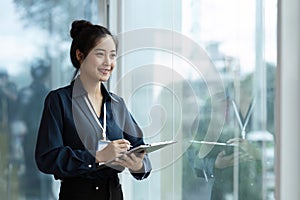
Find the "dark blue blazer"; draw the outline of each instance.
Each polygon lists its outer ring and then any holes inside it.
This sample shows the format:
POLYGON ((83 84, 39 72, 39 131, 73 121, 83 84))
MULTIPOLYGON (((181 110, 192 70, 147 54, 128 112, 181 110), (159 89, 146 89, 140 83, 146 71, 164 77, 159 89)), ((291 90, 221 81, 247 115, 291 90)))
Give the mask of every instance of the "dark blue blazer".
MULTIPOLYGON (((92 110, 88 108, 88 104, 85 101, 87 97, 87 93, 83 87, 79 77, 69 85, 50 92, 45 99, 44 109, 39 128, 35 154, 35 157, 38 168, 44 173, 53 174, 56 179, 76 178, 76 177, 92 179, 106 179, 115 175, 124 169, 123 167, 113 168, 100 166, 95 162, 95 157, 98 141, 102 137, 101 133, 102 129, 99 125, 99 120, 102 124, 103 116, 98 119, 93 118, 92 110)), ((116 95, 107 91, 103 84, 101 84, 101 89, 106 107, 106 115, 107 119, 106 134, 110 141, 123 138, 129 140, 133 147, 144 144, 142 131, 128 110, 123 99, 116 95)), ((150 161, 146 154, 143 161, 144 168, 142 173, 131 173, 135 178, 139 180, 147 177, 152 169, 150 161)))

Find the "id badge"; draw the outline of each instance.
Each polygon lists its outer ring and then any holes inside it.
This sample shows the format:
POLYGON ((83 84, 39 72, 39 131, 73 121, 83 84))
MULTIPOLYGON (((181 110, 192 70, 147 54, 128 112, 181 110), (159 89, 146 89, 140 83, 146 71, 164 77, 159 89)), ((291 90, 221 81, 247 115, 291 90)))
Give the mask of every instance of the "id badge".
POLYGON ((101 151, 102 150, 111 142, 107 140, 98 140, 98 144, 97 151, 101 151))

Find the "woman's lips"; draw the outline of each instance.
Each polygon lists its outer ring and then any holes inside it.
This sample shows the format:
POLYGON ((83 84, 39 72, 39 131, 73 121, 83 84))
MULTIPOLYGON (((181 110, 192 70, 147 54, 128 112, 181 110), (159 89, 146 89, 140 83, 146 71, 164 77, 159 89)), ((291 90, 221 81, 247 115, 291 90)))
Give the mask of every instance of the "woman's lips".
POLYGON ((100 69, 99 71, 103 74, 109 74, 110 73, 110 69, 100 69))

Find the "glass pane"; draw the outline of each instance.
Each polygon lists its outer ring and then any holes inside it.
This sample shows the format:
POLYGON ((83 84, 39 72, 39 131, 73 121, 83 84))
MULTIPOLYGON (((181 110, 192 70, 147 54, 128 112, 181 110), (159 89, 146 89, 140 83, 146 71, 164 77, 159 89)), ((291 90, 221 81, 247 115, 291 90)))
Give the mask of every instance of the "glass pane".
POLYGON ((120 41, 120 52, 117 70, 111 80, 111 90, 123 96, 134 116, 143 129, 147 143, 176 139, 178 143, 172 147, 150 154, 153 166, 153 172, 147 180, 140 182, 133 181, 129 173, 121 175, 125 196, 131 199, 244 199, 274 199, 275 180, 274 169, 274 118, 276 51, 276 23, 277 1, 273 0, 242 1, 190 0, 182 2, 178 0, 158 1, 129 0, 122 4, 117 4, 115 0, 110 2, 119 9, 111 9, 111 15, 121 10, 119 23, 116 27, 120 41))
POLYGON ((0 121, 1 125, 0 130, 0 189, 1 199, 57 199, 59 182, 52 177, 39 172, 34 161, 34 154, 35 142, 44 100, 45 96, 50 90, 66 84, 70 82, 73 74, 73 68, 69 59, 69 47, 71 39, 69 35, 70 25, 74 19, 83 18, 96 22, 100 21, 98 18, 98 1, 94 0, 84 1, 75 0, 69 1, 37 1, 3 0, 1 7, 0 23, 2 27, 0 33, 1 52, 0 67, 0 121))
MULTIPOLYGON (((243 199, 274 199, 275 180, 274 169, 274 118, 276 50, 276 24, 277 0, 248 0, 241 2, 237 0, 220 1, 216 0, 164 0, 128 0, 124 1, 110 0, 109 20, 112 32, 118 33, 120 47, 117 67, 109 83, 109 88, 124 98, 135 119, 143 129, 146 143, 168 140, 176 140, 178 144, 150 154, 153 170, 149 178, 142 181, 135 181, 127 170, 121 174, 121 178, 125 199, 243 199), (243 127, 245 127, 245 141, 237 147, 197 143, 192 141, 204 141, 225 143, 229 138, 243 138, 243 127)), ((72 77, 73 69, 68 57, 70 41, 69 32, 71 20, 83 18, 96 22, 103 21, 105 7, 98 0, 80 1, 13 1, 5 0, 2 4, 3 11, 0 16, 1 23, 4 28, 0 31, 1 48, 0 75, 1 84, 0 99, 0 178, 1 182, 0 191, 4 199, 43 199, 39 196, 57 199, 59 183, 51 177, 38 172, 33 162, 33 152, 35 137, 37 126, 43 100, 47 91, 69 83, 72 77), (33 81, 32 72, 44 65, 47 76, 43 80, 45 88, 31 89, 38 86, 33 81), (33 102, 33 92, 40 91, 33 102)))

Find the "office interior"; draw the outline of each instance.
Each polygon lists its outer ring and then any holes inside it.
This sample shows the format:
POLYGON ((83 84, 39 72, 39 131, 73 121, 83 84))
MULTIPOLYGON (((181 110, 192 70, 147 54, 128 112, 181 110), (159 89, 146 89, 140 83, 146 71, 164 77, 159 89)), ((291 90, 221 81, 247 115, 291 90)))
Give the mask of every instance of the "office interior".
POLYGON ((153 170, 147 179, 140 181, 134 180, 126 169, 120 176, 125 199, 135 200, 139 199, 150 200, 212 199, 237 200, 253 199, 274 200, 298 199, 300 195, 300 166, 299 147, 300 137, 299 131, 300 67, 300 2, 296 0, 159 0, 103 0, 37 1, 4 0, 1 7, 0 18, 1 27, 0 36, 0 78, 1 82, 0 101, 1 122, 0 135, 0 189, 1 199, 58 199, 60 181, 34 170, 28 177, 34 156, 33 152, 39 115, 34 113, 38 104, 42 106, 44 95, 22 113, 22 117, 17 116, 33 90, 28 90, 29 86, 35 83, 34 73, 44 73, 41 84, 50 91, 70 83, 74 72, 69 56, 71 40, 69 32, 72 20, 83 19, 108 27, 117 38, 119 43, 116 67, 106 86, 109 90, 123 97, 130 111, 143 130, 145 143, 173 140, 177 140, 176 144, 150 154, 153 170), (231 153, 234 157, 232 166, 220 169, 214 164, 212 173, 207 173, 201 167, 211 159, 215 162, 218 153, 224 150, 221 145, 196 143, 200 141, 226 142, 226 138, 243 138, 254 152, 246 158, 240 156, 240 149, 234 148, 231 153), (40 72, 40 66, 46 66, 45 71, 40 72), (32 159, 30 164, 28 157, 32 159))

